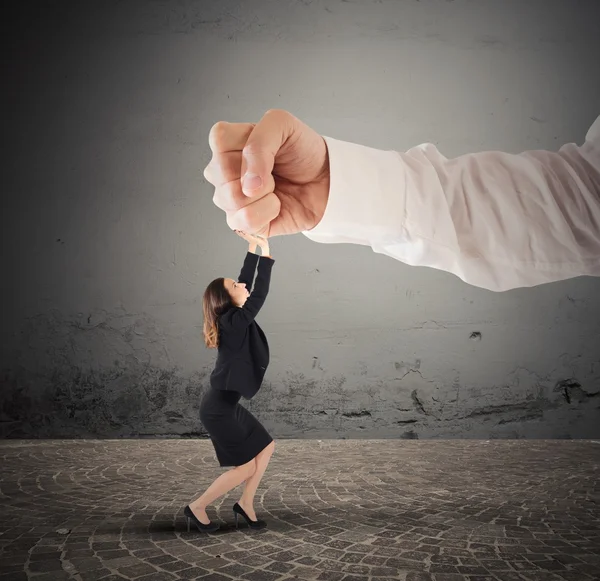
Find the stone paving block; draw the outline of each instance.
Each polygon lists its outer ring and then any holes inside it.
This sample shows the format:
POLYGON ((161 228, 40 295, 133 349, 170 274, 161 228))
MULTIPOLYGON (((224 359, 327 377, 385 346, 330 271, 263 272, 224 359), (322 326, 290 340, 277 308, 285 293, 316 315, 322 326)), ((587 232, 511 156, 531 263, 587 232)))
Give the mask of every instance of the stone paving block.
POLYGON ((8 572, 4 574, 0 574, 0 581, 28 581, 29 579, 28 575, 23 572, 18 572, 14 573, 12 572, 8 572))
POLYGON ((31 554, 29 558, 30 562, 43 561, 60 560, 63 551, 54 551, 41 553, 37 552, 31 554))
POLYGON ((345 576, 345 573, 336 572, 330 571, 325 571, 320 573, 316 579, 316 581, 342 581, 345 576))
POLYGON ((178 561, 170 562, 160 565, 160 569, 162 569, 172 573, 177 573, 184 570, 188 570, 191 568, 191 564, 187 562, 182 561, 178 561))
POLYGON ((32 579, 43 581, 72 581, 73 577, 71 574, 64 571, 53 571, 46 573, 32 577, 32 579))
POLYGON ((347 565, 343 565, 342 570, 350 574, 357 575, 369 576, 371 569, 370 567, 364 565, 348 564, 347 565))
POLYGON ((262 570, 256 570, 245 574, 240 578, 249 581, 275 581, 281 578, 281 574, 273 572, 262 570))
POLYGON ((173 581, 179 578, 174 575, 166 572, 155 572, 150 574, 141 576, 140 577, 136 577, 136 581, 173 581))
POLYGON ((133 566, 141 561, 132 555, 130 556, 126 556, 114 559, 108 559, 102 560, 102 563, 108 567, 113 569, 117 569, 122 567, 133 566))
POLYGON ((515 572, 495 572, 494 575, 498 581, 526 581, 525 577, 515 572))
POLYGON ((287 573, 292 570, 297 566, 292 563, 285 563, 274 561, 266 566, 265 569, 275 572, 282 573, 287 573))
POLYGON ((434 581, 434 580, 433 576, 428 573, 420 572, 409 572, 406 577, 406 581, 434 581))
POLYGON ((177 572, 177 577, 180 579, 188 580, 200 578, 204 577, 211 573, 207 569, 200 567, 188 567, 184 569, 177 572))
MULTIPOLYGON (((224 561, 222 559, 218 558, 202 557, 193 562, 194 564, 209 570, 216 570, 223 566, 224 561)), ((251 555, 244 555, 243 558, 249 558, 254 557, 251 555)))
POLYGON ((351 563, 358 563, 362 561, 363 557, 363 555, 358 553, 352 553, 346 552, 348 553, 342 554, 340 555, 338 559, 340 562, 351 563))
POLYGON ((0 574, 6 574, 22 572, 24 569, 24 563, 18 562, 14 563, 9 560, 4 560, 2 564, 0 564, 0 574))
POLYGON ((169 563, 178 562, 175 558, 170 555, 164 555, 163 553, 163 555, 155 557, 151 557, 144 559, 145 561, 155 565, 160 565, 165 563, 169 563))
POLYGON ((79 576, 80 575, 83 581, 97 581, 104 580, 104 578, 112 574, 111 571, 105 568, 98 569, 84 572, 79 572, 79 576))
POLYGON ((295 562, 306 566, 313 566, 313 567, 319 564, 322 560, 317 558, 306 556, 308 557, 302 557, 296 560, 295 562))
POLYGON ((458 574, 459 572, 458 568, 454 565, 436 564, 432 564, 429 568, 429 572, 436 574, 458 574))
POLYGON ((482 567, 472 567, 459 565, 456 568, 459 573, 466 576, 478 576, 476 575, 490 576, 488 570, 482 567))
POLYGON ((318 576, 320 571, 322 571, 322 568, 318 569, 312 567, 296 564, 295 566, 288 574, 295 578, 310 580, 314 580, 318 576))
POLYGON ((527 573, 522 576, 528 581, 562 581, 560 576, 555 575, 551 573, 545 572, 538 572, 534 573, 527 573))
POLYGON ((117 569, 119 574, 132 579, 157 572, 155 568, 149 565, 143 563, 139 563, 133 566, 121 567, 117 569))
POLYGON ((63 567, 61 562, 58 558, 53 560, 35 561, 29 563, 29 571, 36 573, 40 573, 54 571, 62 571, 63 567))

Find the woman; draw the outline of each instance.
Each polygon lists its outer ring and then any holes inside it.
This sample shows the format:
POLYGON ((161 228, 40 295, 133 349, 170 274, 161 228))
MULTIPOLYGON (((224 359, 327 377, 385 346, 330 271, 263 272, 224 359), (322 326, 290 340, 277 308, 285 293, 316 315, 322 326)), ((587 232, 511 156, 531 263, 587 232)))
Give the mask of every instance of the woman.
POLYGON ((266 336, 255 320, 268 294, 271 271, 274 261, 270 255, 268 240, 236 231, 238 235, 248 241, 249 248, 238 280, 218 278, 209 283, 203 297, 204 337, 207 347, 218 349, 217 361, 210 379, 210 387, 203 397, 200 408, 200 419, 211 438, 220 466, 233 467, 214 481, 204 494, 183 509, 189 526, 192 520, 200 531, 211 532, 217 531, 220 525, 210 522, 205 508, 230 490, 243 483, 244 487, 240 500, 232 506, 237 527, 240 514, 251 528, 263 528, 267 523, 257 519, 253 505, 255 494, 274 450, 274 440, 256 418, 238 402, 241 398, 250 399, 258 392, 269 362, 269 350, 266 336), (250 292, 257 264, 258 268, 254 289, 250 292), (258 245, 263 253, 260 259, 256 252, 258 245))

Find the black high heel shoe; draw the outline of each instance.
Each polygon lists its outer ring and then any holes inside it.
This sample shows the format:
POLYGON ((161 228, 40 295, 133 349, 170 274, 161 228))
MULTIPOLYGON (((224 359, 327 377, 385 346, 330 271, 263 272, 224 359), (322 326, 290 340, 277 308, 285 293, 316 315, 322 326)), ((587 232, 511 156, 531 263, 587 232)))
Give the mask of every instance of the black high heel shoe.
POLYGON ((207 525, 203 523, 197 518, 188 505, 184 509, 184 514, 187 519, 187 531, 190 532, 190 524, 193 520, 199 531, 204 532, 213 532, 217 531, 221 527, 216 523, 211 522, 211 523, 207 525))
POLYGON ((255 521, 250 519, 250 518, 239 504, 236 502, 233 506, 233 510, 235 517, 235 524, 238 529, 238 515, 240 515, 245 519, 251 529, 261 529, 267 526, 267 523, 264 521, 259 519, 255 521))

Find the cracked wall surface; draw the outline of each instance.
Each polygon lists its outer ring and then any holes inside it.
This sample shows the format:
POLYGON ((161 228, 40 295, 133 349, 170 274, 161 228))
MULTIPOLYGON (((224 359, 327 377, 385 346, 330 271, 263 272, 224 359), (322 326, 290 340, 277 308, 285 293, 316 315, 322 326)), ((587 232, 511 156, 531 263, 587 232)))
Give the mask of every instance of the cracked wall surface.
MULTIPOLYGON (((449 157, 480 150, 556 149, 565 142, 580 142, 599 110, 597 6, 590 2, 573 11, 569 0, 474 3, 463 0, 429 2, 264 0, 247 2, 228 0, 161 2, 103 0, 34 3, 14 7, 12 34, 4 37, 5 53, 18 55, 7 64, 5 149, 9 152, 5 170, 1 232, 3 248, 0 419, 0 437, 207 437, 197 411, 216 355, 202 344, 201 294, 210 279, 237 275, 246 248, 229 231, 201 171, 210 159, 207 134, 216 120, 255 121, 269 108, 286 108, 324 134, 384 149, 403 150, 429 140, 449 157)), ((451 275, 430 269, 409 267, 361 246, 316 244, 301 236, 273 239, 271 246, 276 259, 270 296, 258 320, 270 339, 272 360, 260 395, 246 404, 276 437, 321 438, 600 438, 600 279, 584 278, 497 294, 467 286, 451 275)))

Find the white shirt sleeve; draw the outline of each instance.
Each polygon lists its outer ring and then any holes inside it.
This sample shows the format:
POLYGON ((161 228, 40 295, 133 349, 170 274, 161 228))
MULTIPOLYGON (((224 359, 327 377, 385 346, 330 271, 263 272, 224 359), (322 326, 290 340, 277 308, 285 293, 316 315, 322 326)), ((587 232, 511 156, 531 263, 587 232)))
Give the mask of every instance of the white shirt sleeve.
POLYGON ((412 266, 426 266, 453 273, 467 283, 494 291, 530 286, 585 275, 600 276, 600 120, 599 116, 588 132, 584 145, 566 144, 557 152, 538 150, 514 154, 492 151, 469 154, 448 160, 431 144, 422 144, 405 152, 385 151, 325 137, 329 152, 331 178, 329 199, 324 216, 317 227, 302 233, 315 242, 362 244, 412 266))

